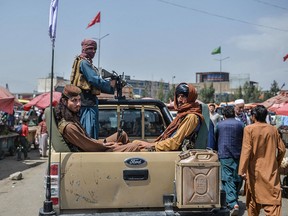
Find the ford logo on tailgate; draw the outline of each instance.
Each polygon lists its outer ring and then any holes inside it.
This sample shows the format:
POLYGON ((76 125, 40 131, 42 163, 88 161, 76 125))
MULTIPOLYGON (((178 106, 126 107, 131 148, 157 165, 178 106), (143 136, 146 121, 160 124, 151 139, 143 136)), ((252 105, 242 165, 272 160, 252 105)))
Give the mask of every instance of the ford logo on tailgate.
POLYGON ((144 166, 148 163, 147 162, 146 160, 142 158, 135 157, 133 158, 129 158, 125 159, 124 163, 128 166, 144 166))

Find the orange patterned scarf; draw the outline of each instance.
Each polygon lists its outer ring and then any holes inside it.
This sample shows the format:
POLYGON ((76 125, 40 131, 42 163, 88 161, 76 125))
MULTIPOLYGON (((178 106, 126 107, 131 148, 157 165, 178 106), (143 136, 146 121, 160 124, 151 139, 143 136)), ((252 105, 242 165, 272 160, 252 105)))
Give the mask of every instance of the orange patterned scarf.
MULTIPOLYGON (((178 107, 177 97, 175 94, 174 99, 174 107, 178 112, 176 117, 175 118, 166 129, 155 141, 165 140, 166 139, 170 137, 178 128, 180 124, 187 114, 195 114, 200 117, 201 121, 204 119, 201 110, 199 102, 195 102, 197 98, 198 95, 196 90, 194 86, 190 84, 188 84, 189 90, 188 98, 187 99, 187 103, 184 104, 180 107, 178 107)), ((182 84, 181 82, 179 85, 182 84)))

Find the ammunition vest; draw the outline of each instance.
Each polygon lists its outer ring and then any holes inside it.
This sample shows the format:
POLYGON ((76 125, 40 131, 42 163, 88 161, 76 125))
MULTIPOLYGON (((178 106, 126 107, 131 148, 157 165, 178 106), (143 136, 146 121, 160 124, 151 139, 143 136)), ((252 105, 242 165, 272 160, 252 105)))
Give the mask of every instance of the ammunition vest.
MULTIPOLYGON (((85 59, 78 56, 74 61, 70 78, 71 84, 72 84, 78 87, 83 90, 87 91, 91 91, 91 94, 95 95, 99 95, 101 92, 100 90, 88 83, 80 69, 80 65, 83 60, 85 60, 85 59)), ((98 72, 98 70, 88 61, 91 66, 97 75, 99 75, 98 72)))
POLYGON ((63 135, 64 131, 64 130, 68 124, 73 123, 71 122, 66 121, 63 117, 60 122, 58 124, 58 129, 60 133, 63 137, 63 138, 67 144, 67 145, 71 152, 78 152, 82 151, 81 149, 74 145, 69 142, 67 142, 69 141, 65 139, 63 135))

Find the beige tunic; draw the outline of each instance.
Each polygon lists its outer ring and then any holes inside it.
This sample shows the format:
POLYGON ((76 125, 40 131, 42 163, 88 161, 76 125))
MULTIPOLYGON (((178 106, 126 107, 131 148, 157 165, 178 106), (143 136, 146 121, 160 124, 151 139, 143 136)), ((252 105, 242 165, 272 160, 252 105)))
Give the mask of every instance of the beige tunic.
POLYGON ((179 126, 174 136, 171 137, 161 141, 155 142, 155 147, 156 151, 168 151, 179 150, 180 146, 185 138, 190 136, 194 130, 197 126, 199 122, 199 118, 194 114, 188 114, 182 121, 179 125, 179 126))
POLYGON ((281 196, 280 177, 278 168, 279 168, 286 151, 285 146, 276 127, 265 123, 256 122, 256 123, 249 125, 244 128, 244 134, 240 159, 239 170, 239 176, 246 173, 247 177, 247 181, 246 181, 248 189, 247 194, 254 197, 257 203, 261 204, 280 205, 281 203, 281 196))

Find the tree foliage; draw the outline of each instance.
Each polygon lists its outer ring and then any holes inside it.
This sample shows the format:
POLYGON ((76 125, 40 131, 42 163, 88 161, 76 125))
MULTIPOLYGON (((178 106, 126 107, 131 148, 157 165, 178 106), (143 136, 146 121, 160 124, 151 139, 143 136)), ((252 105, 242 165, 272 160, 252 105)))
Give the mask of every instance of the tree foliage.
POLYGON ((161 80, 159 84, 159 88, 157 94, 158 99, 162 101, 164 101, 164 87, 163 80, 161 80))
POLYGON ((199 100, 200 100, 205 103, 215 102, 214 98, 215 90, 213 86, 213 84, 212 82, 208 88, 206 85, 206 83, 204 83, 204 88, 201 89, 199 93, 199 100))
POLYGON ((270 90, 268 91, 263 92, 263 99, 264 101, 268 99, 277 95, 277 93, 282 89, 280 89, 278 84, 274 79, 271 85, 270 90))
POLYGON ((241 98, 244 99, 245 103, 262 102, 261 97, 261 91, 255 85, 248 83, 250 82, 245 82, 242 89, 241 85, 240 87, 239 87, 234 95, 236 100, 237 99, 241 98))
POLYGON ((270 88, 270 93, 272 97, 277 95, 277 94, 280 90, 278 83, 274 80, 273 81, 270 88))
POLYGON ((172 84, 172 86, 169 91, 167 95, 166 101, 169 102, 174 100, 175 85, 176 84, 172 84))
POLYGON ((148 93, 148 88, 146 85, 144 89, 142 92, 142 97, 148 97, 149 96, 148 93))
POLYGON ((242 89, 242 88, 240 85, 239 87, 236 91, 234 95, 234 100, 238 99, 243 98, 242 89))

